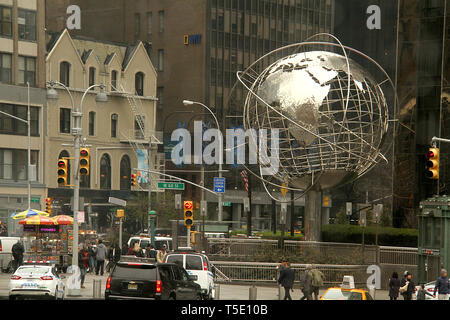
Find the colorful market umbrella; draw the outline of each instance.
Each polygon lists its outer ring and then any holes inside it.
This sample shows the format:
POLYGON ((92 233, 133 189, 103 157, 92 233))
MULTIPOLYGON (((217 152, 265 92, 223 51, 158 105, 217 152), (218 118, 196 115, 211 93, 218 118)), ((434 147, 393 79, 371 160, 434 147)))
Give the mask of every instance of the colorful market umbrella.
POLYGON ((55 225, 55 222, 50 218, 37 215, 30 217, 23 220, 19 222, 19 224, 26 225, 55 225))
POLYGON ((24 219, 35 216, 41 216, 48 217, 50 213, 46 212, 32 209, 27 209, 27 210, 17 213, 15 213, 11 216, 12 218, 17 220, 22 219, 24 219))
POLYGON ((60 225, 73 225, 74 220, 72 217, 65 215, 59 215, 51 218, 54 222, 55 224, 60 225))

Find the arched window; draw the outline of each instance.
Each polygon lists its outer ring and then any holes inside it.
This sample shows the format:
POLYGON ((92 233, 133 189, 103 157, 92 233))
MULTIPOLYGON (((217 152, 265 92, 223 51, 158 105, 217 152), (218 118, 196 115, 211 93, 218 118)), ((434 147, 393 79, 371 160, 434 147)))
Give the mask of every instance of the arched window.
POLYGON ((141 72, 139 72, 135 74, 135 90, 137 95, 142 96, 144 95, 144 74, 141 72))
POLYGON ((111 73, 111 91, 116 91, 117 89, 117 71, 113 70, 111 73))
POLYGON ((111 163, 110 158, 108 154, 103 154, 100 161, 100 189, 111 189, 111 163))
POLYGON ((64 61, 60 63, 60 82, 67 86, 68 88, 70 85, 70 70, 71 66, 69 62, 64 61))
POLYGON ((120 165, 120 190, 130 190, 131 180, 131 169, 130 160, 128 156, 124 155, 121 160, 120 165))
MULTIPOLYGON (((67 167, 67 184, 70 184, 71 174, 70 160, 69 162, 68 160, 67 167)), ((68 151, 64 150, 60 152, 58 159, 61 159, 65 157, 70 157, 70 155, 68 151)))

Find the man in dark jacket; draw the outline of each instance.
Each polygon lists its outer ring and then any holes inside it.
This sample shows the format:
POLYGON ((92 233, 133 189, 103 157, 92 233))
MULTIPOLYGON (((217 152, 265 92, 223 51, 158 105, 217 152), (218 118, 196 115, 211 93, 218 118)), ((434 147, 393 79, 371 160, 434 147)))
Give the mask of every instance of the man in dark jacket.
POLYGON ((13 245, 11 249, 15 264, 14 269, 14 273, 17 269, 17 268, 23 264, 23 258, 24 248, 21 242, 19 241, 13 245))
POLYGON ((441 273, 441 277, 439 277, 436 281, 433 297, 437 296, 436 295, 436 291, 438 291, 438 299, 441 300, 449 300, 450 288, 450 281, 448 277, 447 270, 442 268, 441 273))
POLYGON ((291 296, 290 295, 290 290, 293 288, 295 276, 295 270, 294 270, 290 268, 290 264, 291 263, 287 262, 286 267, 281 269, 280 271, 280 275, 278 281, 279 284, 284 287, 285 291, 285 295, 284 300, 292 300, 291 296))
POLYGON ((88 255, 89 271, 90 273, 94 273, 96 268, 96 254, 95 249, 92 244, 93 243, 88 243, 88 247, 87 249, 88 255))
POLYGON ((79 251, 78 260, 80 271, 81 288, 85 288, 84 286, 85 278, 89 264, 88 259, 88 252, 84 246, 83 246, 81 250, 79 251))
POLYGON ((304 296, 299 300, 304 300, 305 298, 308 300, 313 300, 312 293, 312 277, 310 272, 312 268, 312 266, 311 265, 307 265, 304 273, 300 281, 300 286, 304 296))
POLYGON ((406 300, 412 300, 413 295, 415 292, 415 285, 413 281, 412 280, 412 274, 408 272, 406 276, 406 282, 404 283, 408 283, 408 286, 406 291, 404 294, 405 301, 406 300))
MULTIPOLYGON (((405 286, 407 281, 407 276, 409 272, 407 271, 405 271, 401 280, 400 281, 400 288, 405 286)), ((404 300, 408 300, 406 298, 405 292, 402 292, 401 295, 403 296, 404 300)))

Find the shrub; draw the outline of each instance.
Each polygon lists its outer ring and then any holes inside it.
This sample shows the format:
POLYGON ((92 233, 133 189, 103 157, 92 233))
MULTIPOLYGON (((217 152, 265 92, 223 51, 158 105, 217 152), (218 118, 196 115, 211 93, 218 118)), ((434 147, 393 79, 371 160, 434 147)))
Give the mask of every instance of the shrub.
MULTIPOLYGON (((403 229, 378 226, 378 244, 388 246, 417 247, 418 239, 418 229, 403 229)), ((327 242, 356 243, 362 243, 362 235, 363 227, 352 225, 334 225, 324 225, 322 228, 322 241, 327 242)), ((365 244, 375 244, 376 230, 376 226, 370 226, 365 228, 365 244)))

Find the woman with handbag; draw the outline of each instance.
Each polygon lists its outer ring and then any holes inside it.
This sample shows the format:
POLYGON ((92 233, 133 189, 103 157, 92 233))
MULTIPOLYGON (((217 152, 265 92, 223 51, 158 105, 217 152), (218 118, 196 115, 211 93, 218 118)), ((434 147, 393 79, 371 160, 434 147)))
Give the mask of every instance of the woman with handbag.
POLYGON ((394 271, 390 279, 389 280, 389 294, 390 300, 397 300, 397 299, 399 295, 400 284, 400 280, 398 278, 398 273, 394 271))
POLYGON ((415 286, 413 281, 412 280, 412 276, 409 272, 406 274, 405 285, 401 286, 399 290, 399 292, 403 295, 405 300, 412 300, 412 297, 415 292, 415 286))

